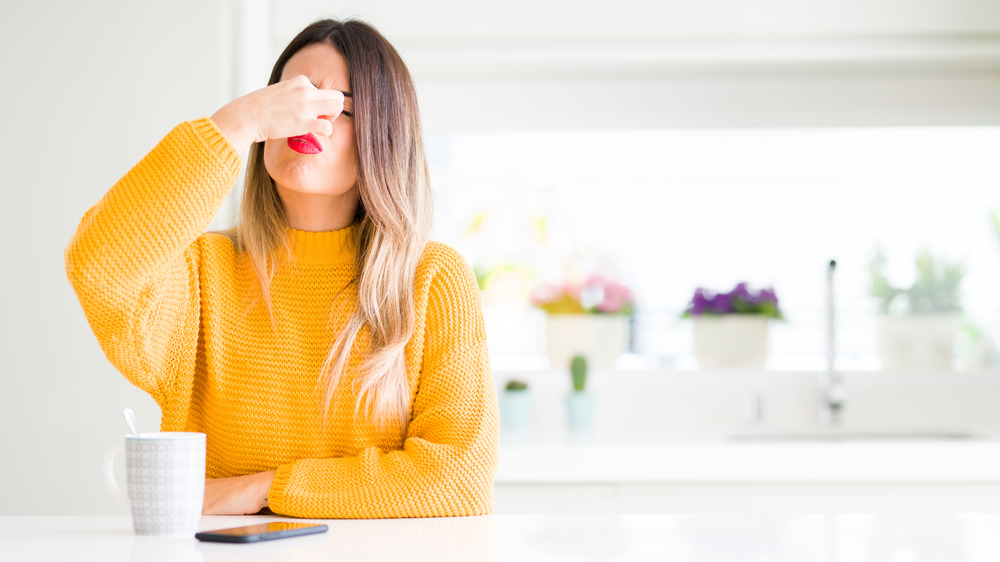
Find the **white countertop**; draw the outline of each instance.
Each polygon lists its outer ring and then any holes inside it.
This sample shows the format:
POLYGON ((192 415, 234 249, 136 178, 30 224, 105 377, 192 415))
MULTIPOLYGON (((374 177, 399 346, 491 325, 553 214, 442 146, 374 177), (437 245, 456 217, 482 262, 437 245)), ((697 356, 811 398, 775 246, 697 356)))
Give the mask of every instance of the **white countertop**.
POLYGON ((704 439, 624 439, 620 436, 533 435, 529 436, 503 435, 495 483, 661 483, 754 482, 767 483, 838 482, 1000 482, 1000 441, 982 440, 933 441, 753 442, 704 439))
MULTIPOLYGON (((0 516, 0 558, 15 561, 168 561, 172 562, 364 560, 376 561, 547 561, 580 560, 644 561, 655 560, 714 562, 736 560, 782 562, 910 561, 915 562, 992 562, 1000 559, 1000 515, 984 514, 892 515, 882 514, 785 514, 767 515, 499 515, 481 517, 383 520, 323 520, 331 528, 326 533, 250 544, 205 543, 192 538, 170 539, 134 536, 129 516, 0 516)), ((217 517, 202 517, 201 531, 288 519, 271 516, 217 517)))

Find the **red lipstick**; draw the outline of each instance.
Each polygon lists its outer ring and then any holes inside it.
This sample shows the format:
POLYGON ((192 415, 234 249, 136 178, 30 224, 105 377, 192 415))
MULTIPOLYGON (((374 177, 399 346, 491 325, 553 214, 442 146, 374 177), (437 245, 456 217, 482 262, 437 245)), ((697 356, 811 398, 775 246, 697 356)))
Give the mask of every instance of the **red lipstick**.
POLYGON ((307 133, 309 134, 287 138, 287 146, 294 151, 303 154, 316 154, 322 151, 322 148, 317 138, 311 133, 307 133))

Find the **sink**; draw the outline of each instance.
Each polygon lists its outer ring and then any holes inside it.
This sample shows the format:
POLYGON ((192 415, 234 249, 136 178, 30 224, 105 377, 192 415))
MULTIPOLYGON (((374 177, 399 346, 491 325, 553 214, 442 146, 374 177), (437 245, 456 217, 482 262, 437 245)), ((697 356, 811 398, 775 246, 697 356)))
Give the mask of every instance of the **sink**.
POLYGON ((732 433, 726 435, 726 441, 784 442, 797 441, 949 441, 982 439, 982 437, 966 431, 952 430, 875 430, 830 428, 797 431, 746 430, 732 433))

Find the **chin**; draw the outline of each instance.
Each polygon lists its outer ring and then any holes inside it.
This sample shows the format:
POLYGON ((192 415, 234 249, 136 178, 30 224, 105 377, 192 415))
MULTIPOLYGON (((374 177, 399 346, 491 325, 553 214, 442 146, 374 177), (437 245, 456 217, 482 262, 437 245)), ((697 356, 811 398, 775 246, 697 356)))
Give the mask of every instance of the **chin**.
POLYGON ((325 195, 334 196, 343 194, 340 191, 333 188, 327 187, 305 185, 287 184, 282 184, 286 191, 302 194, 315 195, 325 195))
POLYGON ((324 196, 340 196, 345 194, 350 191, 350 187, 346 188, 342 188, 328 184, 324 185, 317 182, 302 181, 301 178, 287 178, 279 177, 274 179, 280 193, 282 190, 298 194, 324 196))

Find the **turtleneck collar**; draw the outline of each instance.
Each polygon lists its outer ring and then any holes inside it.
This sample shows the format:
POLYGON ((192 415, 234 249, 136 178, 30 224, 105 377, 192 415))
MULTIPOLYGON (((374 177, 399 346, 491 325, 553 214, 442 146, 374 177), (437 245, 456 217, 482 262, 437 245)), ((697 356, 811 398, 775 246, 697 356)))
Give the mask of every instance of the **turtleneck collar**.
POLYGON ((355 261, 357 254, 356 239, 359 223, 355 223, 340 230, 321 232, 302 231, 286 226, 287 233, 295 261, 299 263, 305 263, 327 265, 355 261))

